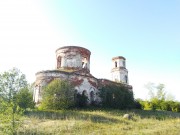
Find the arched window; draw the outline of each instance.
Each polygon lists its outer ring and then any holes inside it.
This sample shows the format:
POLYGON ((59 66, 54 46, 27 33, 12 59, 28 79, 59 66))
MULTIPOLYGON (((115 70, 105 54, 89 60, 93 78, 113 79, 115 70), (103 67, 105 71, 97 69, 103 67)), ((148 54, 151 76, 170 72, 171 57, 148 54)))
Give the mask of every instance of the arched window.
POLYGON ((58 56, 57 61, 57 69, 61 67, 61 58, 62 57, 58 56))
POLYGON ((83 58, 82 61, 82 68, 87 68, 87 58, 83 58))
POLYGON ((85 89, 82 93, 82 95, 88 97, 87 91, 85 89))
POLYGON ((117 67, 117 62, 115 62, 115 67, 117 67))

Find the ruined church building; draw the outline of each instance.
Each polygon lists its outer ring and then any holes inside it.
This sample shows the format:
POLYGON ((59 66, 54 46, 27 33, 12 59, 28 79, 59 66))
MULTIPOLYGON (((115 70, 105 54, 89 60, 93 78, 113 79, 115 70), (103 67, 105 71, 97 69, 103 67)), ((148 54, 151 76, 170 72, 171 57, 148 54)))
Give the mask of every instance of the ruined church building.
POLYGON ((110 84, 122 83, 121 84, 126 86, 130 90, 132 90, 132 86, 128 84, 128 71, 126 68, 126 60, 124 57, 120 56, 112 58, 112 64, 113 66, 111 72, 112 80, 102 79, 95 78, 90 72, 90 58, 91 52, 87 49, 82 47, 74 46, 65 46, 56 50, 56 62, 57 60, 56 69, 54 70, 49 70, 37 72, 36 75, 35 87, 33 96, 34 100, 37 104, 41 102, 42 98, 42 88, 55 79, 67 80, 71 82, 73 84, 75 93, 85 94, 88 98, 88 102, 90 103, 96 101, 94 102, 98 102, 101 100, 98 94, 101 87, 110 84))

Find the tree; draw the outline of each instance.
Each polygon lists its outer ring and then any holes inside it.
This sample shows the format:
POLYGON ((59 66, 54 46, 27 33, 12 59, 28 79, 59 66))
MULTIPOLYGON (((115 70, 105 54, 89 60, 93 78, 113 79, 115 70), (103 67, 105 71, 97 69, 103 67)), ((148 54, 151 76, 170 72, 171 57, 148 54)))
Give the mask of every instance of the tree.
POLYGON ((19 107, 23 109, 32 108, 34 108, 35 104, 33 100, 33 96, 32 92, 29 92, 31 91, 27 88, 22 88, 15 96, 16 102, 19 107))
POLYGON ((69 82, 62 80, 61 80, 56 79, 51 82, 45 87, 43 88, 42 97, 42 102, 40 107, 43 109, 56 109, 54 110, 62 109, 66 109, 74 105, 74 91, 72 86, 69 82))
POLYGON ((8 71, 5 71, 4 73, 0 75, 0 96, 2 97, 9 102, 11 102, 13 100, 13 96, 22 88, 23 88, 27 87, 27 83, 25 75, 21 73, 19 69, 15 68, 12 69, 8 71))
MULTIPOLYGON (((8 102, 7 105, 7 110, 13 110, 12 111, 12 134, 16 133, 15 132, 15 115, 17 107, 15 96, 20 89, 27 87, 27 82, 24 74, 21 73, 19 69, 15 68, 12 69, 8 71, 3 72, 5 73, 0 74, 0 96, 2 100, 3 98, 4 103, 8 102)), ((9 112, 11 111, 7 111, 9 112)))
POLYGON ((166 98, 166 91, 164 90, 165 86, 164 84, 160 84, 156 85, 153 83, 149 83, 144 86, 149 90, 149 92, 150 100, 154 100, 155 99, 164 101, 166 98))
POLYGON ((156 88, 157 90, 157 96, 158 100, 160 100, 164 101, 166 98, 166 94, 165 89, 164 91, 165 85, 163 84, 159 84, 159 86, 158 84, 156 88))
POLYGON ((150 98, 151 99, 155 98, 155 91, 154 93, 155 89, 155 84, 151 82, 150 82, 146 84, 145 87, 146 88, 149 90, 148 93, 148 94, 150 98))

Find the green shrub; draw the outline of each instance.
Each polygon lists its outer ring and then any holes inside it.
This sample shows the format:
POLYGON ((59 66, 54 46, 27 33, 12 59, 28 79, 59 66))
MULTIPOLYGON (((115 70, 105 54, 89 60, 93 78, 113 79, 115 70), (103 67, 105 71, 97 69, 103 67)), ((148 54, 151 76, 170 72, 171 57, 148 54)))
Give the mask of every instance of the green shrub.
POLYGON ((171 107, 171 102, 169 101, 164 101, 160 103, 161 110, 167 111, 171 111, 172 110, 171 107))
POLYGON ((153 110, 153 108, 154 108, 152 103, 149 101, 145 101, 141 102, 142 105, 144 110, 153 110))
POLYGON ((71 107, 74 106, 74 93, 72 85, 68 82, 63 80, 57 80, 59 79, 55 80, 54 80, 51 82, 45 87, 44 88, 42 94, 42 102, 40 106, 40 108, 45 109, 52 109, 57 110, 62 109, 66 109, 71 107))
POLYGON ((178 102, 172 102, 171 104, 171 108, 173 112, 180 112, 180 103, 178 102))
POLYGON ((167 111, 180 112, 180 103, 175 101, 168 101, 160 100, 144 101, 143 100, 139 102, 141 104, 142 108, 142 109, 147 110, 160 110, 167 111))

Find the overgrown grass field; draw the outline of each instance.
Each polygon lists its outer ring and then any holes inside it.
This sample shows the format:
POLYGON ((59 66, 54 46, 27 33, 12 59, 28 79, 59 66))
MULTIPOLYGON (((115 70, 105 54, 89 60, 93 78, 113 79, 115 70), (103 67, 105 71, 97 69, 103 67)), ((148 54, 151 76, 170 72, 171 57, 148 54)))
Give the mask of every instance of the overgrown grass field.
POLYGON ((169 112, 163 111, 153 111, 133 110, 127 111, 107 109, 96 109, 81 109, 53 111, 32 111, 26 112, 25 116, 21 117, 21 123, 16 132, 20 135, 61 135, 180 135, 180 113, 169 112), (124 120, 123 115, 127 113, 130 114, 134 117, 131 120, 125 119, 124 120))

